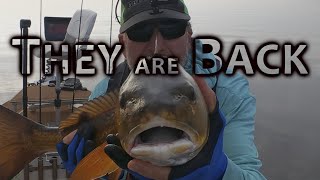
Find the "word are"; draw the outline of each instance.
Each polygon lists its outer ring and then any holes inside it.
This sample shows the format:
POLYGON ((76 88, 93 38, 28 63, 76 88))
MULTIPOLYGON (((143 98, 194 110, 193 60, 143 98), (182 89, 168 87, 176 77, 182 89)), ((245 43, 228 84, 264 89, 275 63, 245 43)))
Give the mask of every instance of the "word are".
POLYGON ((178 64, 178 60, 174 58, 168 58, 154 57, 150 59, 145 58, 141 58, 137 65, 134 69, 134 73, 136 74, 155 75, 159 74, 164 75, 175 75, 179 74, 178 64))

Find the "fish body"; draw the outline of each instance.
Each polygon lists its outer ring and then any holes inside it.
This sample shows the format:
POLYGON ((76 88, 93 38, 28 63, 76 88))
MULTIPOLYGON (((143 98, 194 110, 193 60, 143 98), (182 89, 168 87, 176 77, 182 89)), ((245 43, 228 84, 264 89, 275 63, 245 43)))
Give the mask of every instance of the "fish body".
POLYGON ((183 164, 196 156, 206 142, 208 135, 208 117, 205 102, 199 89, 192 77, 182 68, 180 68, 180 74, 176 76, 157 75, 151 76, 130 74, 122 86, 119 93, 120 103, 120 118, 117 122, 117 127, 122 145, 126 152, 135 158, 143 160, 159 166, 173 166, 183 164))
POLYGON ((0 105, 0 179, 11 179, 24 168, 24 166, 37 157, 42 154, 48 152, 56 151, 55 144, 61 140, 61 136, 59 134, 58 128, 52 128, 46 127, 42 125, 32 121, 0 105))
POLYGON ((208 121, 206 105, 199 89, 193 79, 184 69, 180 67, 180 74, 176 76, 170 76, 156 75, 152 76, 138 75, 131 73, 118 92, 113 92, 90 101, 78 109, 65 120, 60 123, 59 129, 55 128, 49 128, 28 119, 1 106, 0 107, 0 178, 9 179, 16 175, 24 166, 35 158, 46 152, 55 151, 55 146, 64 136, 83 125, 89 124, 96 128, 95 142, 100 145, 81 161, 72 175, 72 179, 92 179, 114 171, 118 168, 108 157, 103 150, 106 145, 105 138, 108 134, 117 134, 125 151, 130 155, 135 158, 147 161, 153 164, 163 166, 173 166, 182 164, 190 160, 198 154, 206 142, 208 135, 208 121))

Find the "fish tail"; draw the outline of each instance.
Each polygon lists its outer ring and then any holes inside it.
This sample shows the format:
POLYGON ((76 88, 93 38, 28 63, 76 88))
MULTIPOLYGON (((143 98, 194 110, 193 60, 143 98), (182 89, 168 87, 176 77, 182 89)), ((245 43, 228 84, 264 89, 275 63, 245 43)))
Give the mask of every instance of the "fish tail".
POLYGON ((24 168, 24 166, 33 160, 37 157, 44 153, 55 149, 55 143, 57 143, 58 130, 46 127, 30 120, 0 105, 0 179, 11 179, 24 168))

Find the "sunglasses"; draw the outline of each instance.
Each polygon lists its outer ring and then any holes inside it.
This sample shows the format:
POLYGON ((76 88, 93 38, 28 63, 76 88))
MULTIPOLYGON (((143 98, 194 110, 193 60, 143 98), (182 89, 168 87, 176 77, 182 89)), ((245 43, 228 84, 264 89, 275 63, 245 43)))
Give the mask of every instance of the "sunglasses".
POLYGON ((130 40, 138 42, 146 42, 150 40, 156 28, 158 29, 164 39, 169 40, 175 39, 180 37, 184 35, 186 30, 187 25, 187 21, 169 20, 165 20, 160 21, 148 21, 139 23, 128 29, 126 32, 130 40))

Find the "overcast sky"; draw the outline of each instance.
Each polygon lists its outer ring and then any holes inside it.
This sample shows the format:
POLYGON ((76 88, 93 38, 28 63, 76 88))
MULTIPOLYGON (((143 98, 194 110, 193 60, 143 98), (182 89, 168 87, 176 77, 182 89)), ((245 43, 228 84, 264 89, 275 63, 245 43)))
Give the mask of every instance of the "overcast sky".
MULTIPOLYGON (((244 38, 244 40, 260 42, 265 39, 305 40, 309 40, 317 46, 319 46, 320 38, 320 24, 318 20, 320 16, 320 1, 314 0, 185 0, 189 8, 195 33, 199 33, 212 35, 235 39, 244 38)), ((0 9, 0 48, 9 48, 8 44, 2 42, 7 42, 12 35, 19 33, 19 20, 23 18, 32 19, 32 24, 30 30, 32 34, 39 35, 40 23, 40 0, 9 0, 1 4, 0 9)), ((96 11, 98 15, 94 29, 91 38, 96 39, 109 39, 111 0, 84 0, 84 8, 96 11)), ((80 8, 81 0, 43 0, 43 16, 72 16, 75 11, 80 8)), ((117 35, 119 27, 114 19, 113 39, 117 41, 117 35)), ((0 56, 4 53, 11 53, 8 51, 0 51, 0 56)))
MULTIPOLYGON (((258 25, 264 23, 277 23, 280 25, 285 20, 288 25, 293 24, 302 25, 312 21, 319 17, 319 9, 320 2, 315 0, 243 0, 185 0, 189 8, 190 13, 194 20, 198 21, 193 23, 208 24, 217 24, 219 27, 230 22, 233 26, 246 24, 253 21, 258 25)), ((0 20, 1 24, 0 33, 3 33, 14 26, 17 26, 20 18, 27 18, 31 19, 33 23, 31 29, 35 31, 39 29, 40 19, 40 0, 11 0, 1 4, 0 9, 0 20)), ((43 0, 43 16, 72 16, 76 9, 80 9, 81 0, 43 0)), ((84 8, 91 9, 98 13, 97 24, 101 21, 109 21, 110 17, 111 0, 84 0, 84 8)), ((320 23, 309 23, 315 25, 320 23)), ((114 0, 114 4, 117 2, 114 0)))

